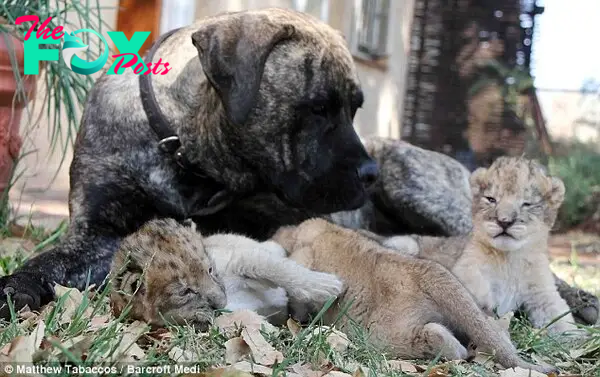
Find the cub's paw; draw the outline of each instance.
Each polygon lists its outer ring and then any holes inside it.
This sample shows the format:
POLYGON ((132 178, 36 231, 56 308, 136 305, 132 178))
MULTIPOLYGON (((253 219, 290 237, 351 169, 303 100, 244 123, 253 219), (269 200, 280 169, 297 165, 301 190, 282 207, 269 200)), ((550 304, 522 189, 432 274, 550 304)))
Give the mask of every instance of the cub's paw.
POLYGON ((549 364, 544 362, 537 362, 540 364, 535 365, 531 365, 533 366, 529 369, 532 369, 538 372, 548 375, 555 374, 553 375, 558 375, 560 371, 559 371, 558 367, 549 364))
POLYGON ((8 301, 9 296, 14 305, 15 313, 25 306, 27 306, 32 310, 37 310, 43 305, 49 302, 53 299, 54 293, 52 287, 44 283, 40 277, 24 272, 18 272, 14 274, 0 278, 0 318, 6 319, 10 319, 10 311, 8 301))
POLYGON ((332 274, 312 271, 303 285, 297 287, 289 293, 297 302, 323 304, 332 297, 338 297, 342 291, 344 284, 338 277, 332 274))
POLYGON ((553 374, 558 375, 559 371, 558 367, 549 364, 543 361, 538 361, 535 365, 534 363, 530 363, 522 359, 516 366, 521 368, 536 371, 548 375, 553 374))

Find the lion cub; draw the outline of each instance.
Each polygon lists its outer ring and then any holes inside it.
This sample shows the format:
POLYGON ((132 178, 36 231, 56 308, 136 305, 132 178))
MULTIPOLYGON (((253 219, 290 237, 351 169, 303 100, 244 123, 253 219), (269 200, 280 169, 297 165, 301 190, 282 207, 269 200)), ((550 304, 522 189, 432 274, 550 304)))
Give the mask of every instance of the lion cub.
POLYGON ((549 332, 560 333, 576 329, 569 307, 559 294, 549 266, 548 245, 549 232, 554 223, 565 193, 563 182, 559 178, 547 176, 536 162, 524 158, 500 157, 488 169, 478 168, 470 177, 473 199, 473 230, 469 236, 444 238, 417 236, 398 236, 380 240, 382 244, 402 252, 438 262, 450 270, 470 291, 480 306, 488 313, 496 311, 499 316, 523 307, 533 325, 539 327, 547 325, 553 320, 565 315, 548 327, 549 332))
POLYGON ((161 219, 148 222, 137 231, 124 239, 114 258, 111 273, 114 288, 111 294, 111 304, 116 315, 120 315, 127 305, 132 305, 128 316, 159 326, 164 325, 166 321, 182 324, 186 322, 206 328, 215 310, 222 309, 230 310, 245 309, 253 310, 266 317, 274 324, 280 324, 287 320, 288 295, 307 305, 322 305, 332 296, 337 296, 343 287, 341 281, 334 275, 312 271, 287 258, 285 249, 271 241, 261 243, 240 235, 228 234, 218 234, 205 238, 197 232, 194 225, 188 227, 172 219, 161 219))
MULTIPOLYGON (((351 303, 347 313, 352 318, 368 328, 376 345, 386 348, 399 358, 434 358, 439 354, 448 359, 463 359, 468 357, 468 351, 458 339, 471 340, 479 349, 494 352, 498 361, 505 367, 520 367, 544 371, 554 370, 552 367, 532 365, 519 358, 516 349, 505 332, 479 308, 465 287, 445 268, 434 262, 407 257, 388 249, 350 229, 344 228, 321 219, 306 220, 297 227, 282 227, 272 238, 287 249, 290 258, 312 269, 337 275, 344 281, 345 289, 323 317, 325 323, 332 323, 347 304, 351 303)), ((293 317, 303 321, 318 308, 310 308, 310 313, 302 313, 306 306, 289 299, 293 317)), ((348 324, 343 319, 340 323, 343 330, 348 324)))

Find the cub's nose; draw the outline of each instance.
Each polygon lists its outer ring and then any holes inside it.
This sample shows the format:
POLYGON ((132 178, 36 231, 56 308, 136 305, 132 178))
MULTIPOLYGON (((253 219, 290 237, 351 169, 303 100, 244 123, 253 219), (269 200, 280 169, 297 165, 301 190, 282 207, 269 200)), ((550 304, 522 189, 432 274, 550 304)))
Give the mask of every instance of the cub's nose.
POLYGON ((208 297, 208 302, 211 308, 211 309, 215 310, 224 309, 227 304, 226 294, 220 292, 208 297))
POLYGON ((357 170, 358 177, 362 182, 365 187, 370 187, 377 180, 379 173, 379 169, 377 163, 371 160, 362 164, 357 170))
POLYGON ((515 220, 502 220, 498 219, 497 222, 500 227, 505 231, 506 230, 515 223, 515 220))

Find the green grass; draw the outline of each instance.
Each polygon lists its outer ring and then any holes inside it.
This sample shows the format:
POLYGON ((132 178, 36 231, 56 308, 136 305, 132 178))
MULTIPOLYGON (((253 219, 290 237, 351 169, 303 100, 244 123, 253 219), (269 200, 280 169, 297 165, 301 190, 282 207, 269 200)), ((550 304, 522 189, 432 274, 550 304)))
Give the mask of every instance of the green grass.
POLYGON ((568 228, 579 224, 590 216, 598 209, 600 194, 600 153, 597 146, 578 143, 574 143, 568 146, 567 153, 549 158, 548 167, 551 174, 560 177, 565 184, 566 192, 564 201, 559 212, 558 221, 562 227, 568 228))
MULTIPOLYGON (((227 336, 214 327, 201 334, 190 326, 169 326, 165 329, 152 329, 138 322, 133 324, 125 318, 126 310, 119 319, 111 314, 108 295, 111 289, 110 282, 101 290, 71 291, 70 295, 64 295, 38 313, 13 313, 11 321, 0 323, 0 366, 7 365, 8 344, 20 345, 19 339, 30 337, 42 326, 43 340, 37 345, 26 347, 22 353, 37 365, 52 366, 64 366, 58 376, 70 375, 65 366, 78 367, 103 366, 125 374, 128 363, 137 367, 136 372, 147 370, 142 376, 162 375, 159 369, 153 371, 141 368, 181 365, 195 366, 202 371, 214 371, 205 375, 221 375, 218 368, 224 367, 227 336), (188 354, 193 362, 186 364, 172 360, 178 354, 188 354)), ((372 344, 368 332, 352 321, 348 321, 347 334, 351 345, 341 352, 327 342, 332 329, 323 329, 319 314, 309 326, 296 333, 286 326, 273 333, 263 332, 265 339, 285 356, 281 362, 266 369, 273 375, 289 375, 301 364, 308 364, 312 370, 326 372, 333 370, 356 376, 499 376, 498 367, 491 362, 447 362, 443 360, 406 360, 416 371, 412 373, 404 373, 393 367, 392 359, 372 344)), ((517 318, 511 321, 511 335, 523 358, 534 361, 539 360, 558 366, 564 375, 600 376, 600 329, 588 327, 589 339, 577 341, 553 338, 538 329, 533 329, 525 319, 517 318)), ((0 258, 3 273, 11 273, 30 253, 22 252, 0 258)), ((62 231, 46 232, 38 229, 36 235, 47 235, 41 243, 47 247, 54 243, 62 231)))

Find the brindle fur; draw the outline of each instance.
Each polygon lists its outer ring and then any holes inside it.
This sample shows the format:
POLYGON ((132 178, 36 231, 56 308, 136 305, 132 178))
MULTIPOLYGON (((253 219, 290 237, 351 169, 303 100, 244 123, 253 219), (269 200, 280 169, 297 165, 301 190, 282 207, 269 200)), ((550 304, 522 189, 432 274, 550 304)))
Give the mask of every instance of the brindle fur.
MULTIPOLYGON (((5 303, 7 294, 11 295, 17 308, 27 305, 34 310, 53 298, 53 282, 82 289, 88 282, 101 284, 108 273, 111 259, 121 240, 152 218, 171 217, 180 220, 191 216, 205 235, 225 230, 265 240, 281 225, 297 224, 310 217, 363 208, 348 214, 372 231, 386 233, 421 233, 447 235, 463 230, 469 211, 461 212, 451 198, 447 205, 438 181, 418 169, 428 165, 413 159, 419 155, 429 156, 426 151, 415 154, 394 152, 393 146, 383 146, 403 169, 403 182, 380 180, 385 187, 406 187, 405 191, 375 188, 368 199, 362 183, 375 179, 372 162, 352 127, 353 114, 362 103, 362 94, 352 58, 340 33, 307 15, 283 9, 265 9, 217 15, 201 20, 175 33, 158 48, 154 59, 169 63, 171 72, 153 77, 154 90, 162 111, 181 139, 185 153, 194 172, 181 170, 171 158, 157 150, 157 137, 149 126, 140 101, 138 78, 130 69, 119 75, 101 75, 88 96, 70 170, 70 224, 67 234, 58 246, 30 260, 12 275, 0 278, 1 303, 5 303), (197 210, 227 202, 230 197, 234 200, 219 212, 203 217, 193 216, 197 210), (355 170, 365 168, 371 172, 359 180, 355 170), (214 196, 220 192, 228 193, 224 197, 214 196)), ((8 317, 8 305, 2 305, 0 316, 8 317)), ((438 161, 455 166, 450 157, 438 161)))
MULTIPOLYGON (((358 210, 336 213, 326 217, 331 221, 349 228, 357 229, 364 235, 381 242, 388 236, 409 233, 434 236, 465 236, 472 230, 471 200, 472 194, 469 185, 469 172, 460 163, 442 154, 422 149, 400 140, 393 140, 375 137, 366 140, 365 145, 369 154, 378 162, 380 169, 380 177, 371 189, 371 197, 365 206, 358 210)), ((559 293, 573 311, 573 316, 578 322, 586 324, 595 324, 598 319, 600 303, 597 297, 583 290, 570 286, 563 280, 553 274, 559 293)), ((437 257, 446 258, 450 256, 445 255, 437 257)))
MULTIPOLYGON (((359 208, 365 203, 367 194, 364 185, 376 178, 376 164, 368 155, 353 127, 352 120, 363 99, 353 60, 342 36, 331 27, 305 14, 283 9, 264 10, 229 13, 203 19, 175 33, 158 48, 154 61, 170 62, 171 72, 152 77, 157 100, 171 125, 179 136, 191 169, 183 170, 168 156, 157 148, 157 136, 150 128, 140 100, 138 78, 130 69, 120 75, 101 75, 88 96, 70 170, 70 227, 62 242, 52 250, 30 260, 14 274, 0 279, 0 291, 12 294, 18 308, 26 304, 33 310, 53 298, 53 282, 83 289, 89 272, 91 283, 101 284, 108 273, 111 259, 121 239, 153 217, 192 218, 204 235, 225 230, 264 239, 282 224, 296 223, 312 215, 359 208), (234 200, 223 210, 205 217, 193 218, 196 211, 219 204, 230 196, 234 200), (215 195, 220 192, 228 193, 223 198, 215 195)), ((8 308, 5 304, 2 314, 7 317, 8 308)))

